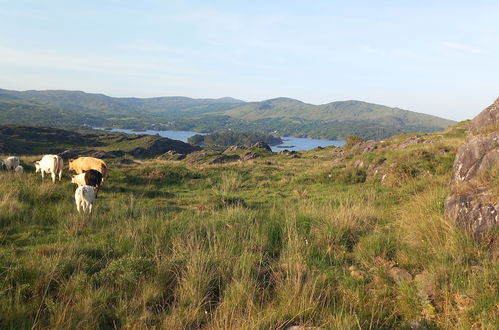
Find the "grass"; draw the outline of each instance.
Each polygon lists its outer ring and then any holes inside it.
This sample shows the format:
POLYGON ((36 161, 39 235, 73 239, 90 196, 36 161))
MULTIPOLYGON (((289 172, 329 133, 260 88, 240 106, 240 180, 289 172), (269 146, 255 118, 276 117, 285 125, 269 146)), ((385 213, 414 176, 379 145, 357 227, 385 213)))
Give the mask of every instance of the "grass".
POLYGON ((408 328, 416 322, 431 329, 497 329, 498 273, 497 261, 489 251, 443 217, 443 201, 448 191, 453 155, 463 137, 454 131, 428 136, 435 143, 411 145, 408 149, 398 150, 399 137, 385 141, 387 148, 366 154, 348 156, 338 164, 331 163, 335 148, 305 152, 297 159, 281 154, 244 162, 209 166, 192 158, 182 162, 146 160, 135 166, 111 165, 111 175, 101 190, 92 217, 77 215, 73 197, 74 189, 66 172, 63 182, 55 185, 33 173, 17 175, 0 171, 0 179, 9 183, 0 193, 0 328, 62 328, 283 329, 291 325, 314 326, 329 329, 371 329, 408 328), (349 167, 358 158, 371 165, 385 159, 380 166, 391 175, 391 180, 383 183, 366 168, 360 177, 349 167), (395 266, 406 269, 414 280, 399 282, 390 277, 388 270, 395 266), (352 276, 350 266, 355 266, 363 276, 352 276))

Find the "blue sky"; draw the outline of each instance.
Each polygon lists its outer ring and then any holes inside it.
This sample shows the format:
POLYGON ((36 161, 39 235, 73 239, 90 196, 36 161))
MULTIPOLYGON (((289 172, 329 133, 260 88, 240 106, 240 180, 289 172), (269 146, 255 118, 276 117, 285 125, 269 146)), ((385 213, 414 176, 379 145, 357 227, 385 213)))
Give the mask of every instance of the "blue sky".
POLYGON ((176 95, 213 98, 227 96, 253 101, 285 96, 316 104, 353 99, 388 105, 458 120, 471 118, 499 96, 499 1, 493 1, 186 1, 0 1, 0 88, 21 90, 32 89, 67 89, 102 93, 113 96, 132 96, 143 97, 176 95))

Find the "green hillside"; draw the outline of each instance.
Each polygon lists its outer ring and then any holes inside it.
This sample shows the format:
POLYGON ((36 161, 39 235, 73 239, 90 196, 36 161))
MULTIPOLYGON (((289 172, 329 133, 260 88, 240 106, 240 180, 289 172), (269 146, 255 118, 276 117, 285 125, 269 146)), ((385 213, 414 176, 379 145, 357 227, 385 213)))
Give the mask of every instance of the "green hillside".
POLYGON ((224 113, 232 117, 250 121, 266 119, 271 118, 276 119, 294 119, 298 118, 313 121, 359 121, 375 123, 389 127, 423 127, 435 129, 441 129, 453 124, 453 121, 433 116, 375 104, 358 101, 342 101, 334 102, 322 105, 315 105, 307 104, 297 100, 286 98, 278 98, 259 102, 249 103, 227 111, 224 113))
POLYGON ((321 105, 313 105, 287 98, 280 98, 257 102, 247 103, 232 98, 208 99, 195 99, 183 97, 131 98, 115 98, 100 94, 93 94, 76 91, 30 91, 20 92, 0 89, 0 124, 30 125, 34 124, 61 127, 77 127, 84 124, 94 126, 111 126, 121 128, 168 130, 192 130, 202 132, 214 132, 220 130, 230 130, 242 132, 276 133, 283 136, 301 136, 331 139, 343 139, 353 134, 369 139, 379 139, 402 133, 413 132, 433 132, 451 125, 452 121, 428 115, 390 107, 358 101, 342 101, 321 105))

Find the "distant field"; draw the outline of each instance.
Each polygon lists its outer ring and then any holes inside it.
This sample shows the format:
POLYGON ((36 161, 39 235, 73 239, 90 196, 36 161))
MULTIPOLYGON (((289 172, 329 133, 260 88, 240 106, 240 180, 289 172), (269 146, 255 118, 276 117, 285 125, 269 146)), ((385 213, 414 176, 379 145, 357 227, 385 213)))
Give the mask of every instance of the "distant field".
POLYGON ((110 160, 110 177, 101 190, 92 217, 77 215, 73 197, 74 188, 66 171, 62 183, 52 184, 48 178, 42 182, 29 165, 35 156, 22 158, 28 172, 22 175, 0 172, 0 180, 5 183, 0 195, 0 329, 59 328, 282 329, 292 325, 313 326, 328 329, 398 329, 416 326, 446 329, 494 329, 498 327, 497 264, 490 252, 446 220, 443 215, 443 201, 447 193, 455 151, 464 140, 464 128, 462 124, 443 132, 419 136, 425 143, 408 144, 412 135, 401 135, 380 143, 372 153, 331 147, 297 154, 267 154, 250 161, 216 165, 206 165, 208 154, 194 153, 182 161, 136 160, 136 165, 119 165, 117 160, 110 160), (396 273, 407 271, 406 277, 396 273))

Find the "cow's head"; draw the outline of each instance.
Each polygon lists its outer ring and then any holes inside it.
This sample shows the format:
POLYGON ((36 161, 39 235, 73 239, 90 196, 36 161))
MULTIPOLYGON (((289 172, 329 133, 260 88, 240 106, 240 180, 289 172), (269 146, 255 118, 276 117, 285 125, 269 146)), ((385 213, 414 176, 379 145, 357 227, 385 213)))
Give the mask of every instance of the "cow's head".
POLYGON ((71 176, 71 183, 73 183, 77 184, 76 179, 76 174, 75 176, 71 176))
POLYGON ((34 164, 36 169, 35 173, 39 173, 41 172, 40 161, 35 161, 34 164))
POLYGON ((75 170, 73 162, 76 160, 74 159, 69 159, 69 170, 75 170))

